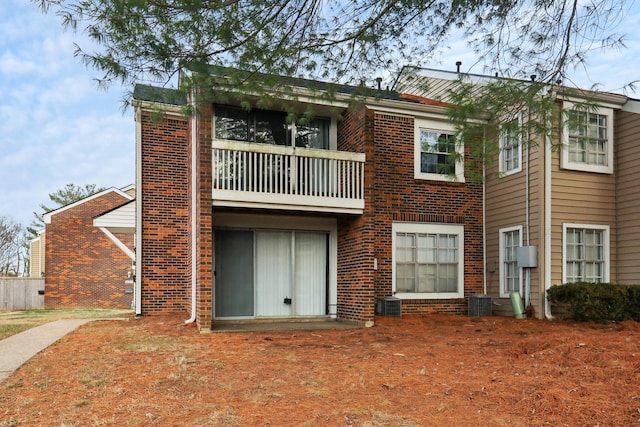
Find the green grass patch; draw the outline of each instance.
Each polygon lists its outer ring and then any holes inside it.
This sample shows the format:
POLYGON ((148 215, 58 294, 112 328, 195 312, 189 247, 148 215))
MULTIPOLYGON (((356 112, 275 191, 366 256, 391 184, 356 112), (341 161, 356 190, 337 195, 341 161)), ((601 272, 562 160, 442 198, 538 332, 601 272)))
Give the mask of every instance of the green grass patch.
POLYGON ((0 339, 3 339, 12 335, 17 334, 34 326, 32 324, 24 323, 11 323, 13 324, 0 325, 0 339))
POLYGON ((114 309, 70 309, 66 310, 24 310, 18 311, 0 310, 0 339, 3 339, 31 328, 50 322, 61 319, 80 318, 103 318, 105 319, 127 317, 133 314, 132 310, 114 309))

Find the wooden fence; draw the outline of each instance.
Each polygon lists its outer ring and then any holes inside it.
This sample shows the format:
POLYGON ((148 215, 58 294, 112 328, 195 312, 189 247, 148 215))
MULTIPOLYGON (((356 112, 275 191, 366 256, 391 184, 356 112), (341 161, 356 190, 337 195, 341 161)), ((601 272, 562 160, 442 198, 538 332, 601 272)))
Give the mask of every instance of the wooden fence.
POLYGON ((44 309, 44 279, 40 278, 12 278, 0 277, 0 309, 6 310, 44 309))

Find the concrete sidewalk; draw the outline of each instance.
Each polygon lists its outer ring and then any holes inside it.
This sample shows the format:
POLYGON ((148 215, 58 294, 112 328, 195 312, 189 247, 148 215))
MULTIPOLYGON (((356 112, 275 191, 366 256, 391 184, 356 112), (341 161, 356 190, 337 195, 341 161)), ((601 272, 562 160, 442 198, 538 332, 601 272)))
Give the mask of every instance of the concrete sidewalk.
POLYGON ((35 327, 0 341, 0 382, 9 376, 24 363, 32 357, 49 346, 62 337, 82 325, 96 319, 62 319, 35 327))

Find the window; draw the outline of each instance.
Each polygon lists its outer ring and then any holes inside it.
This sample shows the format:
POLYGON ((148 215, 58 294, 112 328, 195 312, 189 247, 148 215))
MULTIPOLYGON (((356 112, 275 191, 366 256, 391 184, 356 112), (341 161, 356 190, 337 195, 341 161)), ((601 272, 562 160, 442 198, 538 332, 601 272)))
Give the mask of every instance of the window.
POLYGON ((609 226, 604 226, 577 224, 563 224, 564 243, 563 264, 563 283, 580 282, 609 282, 609 226))
POLYGON ((518 267, 517 258, 517 248, 522 246, 522 226, 518 226, 500 229, 500 297, 508 297, 513 292, 518 292, 522 293, 522 269, 518 267))
POLYGON ((462 156, 462 144, 456 140, 455 133, 452 127, 444 124, 418 119, 416 119, 415 144, 415 153, 414 174, 416 179, 445 180, 450 180, 464 182, 464 174, 462 156))
POLYGON ((613 173, 613 110, 605 108, 592 108, 578 104, 566 103, 565 108, 567 108, 566 121, 564 133, 562 168, 604 173, 613 173))
POLYGON ((500 172, 506 175, 522 171, 521 157, 522 159, 522 120, 520 114, 518 117, 504 122, 500 126, 500 141, 499 139, 500 149, 499 158, 500 172))
POLYGON ((331 120, 322 118, 301 121, 293 124, 287 123, 287 114, 283 112, 256 109, 249 111, 235 107, 215 105, 214 110, 214 138, 218 139, 287 146, 292 146, 295 141, 295 146, 308 148, 329 149, 330 143, 331 120))
POLYGON ((393 239, 393 288, 395 295, 400 298, 411 299, 427 298, 432 299, 463 298, 463 278, 464 253, 463 226, 453 225, 424 224, 410 223, 394 223, 392 227, 393 239))

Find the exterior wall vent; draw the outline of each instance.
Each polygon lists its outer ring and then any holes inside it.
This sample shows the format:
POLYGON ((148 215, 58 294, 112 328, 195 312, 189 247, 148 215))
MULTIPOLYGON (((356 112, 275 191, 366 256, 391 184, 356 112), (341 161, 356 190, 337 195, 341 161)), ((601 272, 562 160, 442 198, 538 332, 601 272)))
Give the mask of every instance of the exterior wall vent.
POLYGON ((469 295, 468 308, 468 312, 469 316, 477 317, 484 316, 492 316, 492 304, 491 297, 487 295, 475 294, 469 295))
POLYGON ((376 314, 383 316, 394 317, 401 317, 401 299, 391 296, 380 298, 377 299, 376 308, 376 314))

